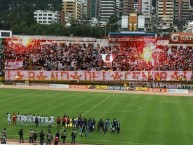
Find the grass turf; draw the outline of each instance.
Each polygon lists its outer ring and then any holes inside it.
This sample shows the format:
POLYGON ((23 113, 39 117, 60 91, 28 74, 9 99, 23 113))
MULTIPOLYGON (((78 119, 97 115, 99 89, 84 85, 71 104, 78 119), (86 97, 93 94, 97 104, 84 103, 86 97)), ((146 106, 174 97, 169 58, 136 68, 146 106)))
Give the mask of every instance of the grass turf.
MULTIPOLYGON (((91 117, 98 121, 102 117, 104 121, 107 117, 111 119, 115 118, 121 122, 121 134, 114 134, 108 133, 105 137, 102 132, 94 132, 90 133, 88 138, 77 136, 77 142, 82 143, 94 144, 117 145, 183 145, 191 145, 193 141, 193 97, 182 97, 160 96, 133 94, 114 94, 104 93, 82 92, 47 91, 39 90, 30 90, 8 89, 0 89, 0 124, 2 129, 7 127, 7 134, 8 138, 14 138, 18 139, 18 132, 20 128, 24 128, 24 133, 25 139, 28 139, 28 133, 31 128, 38 130, 42 129, 41 127, 37 128, 33 127, 26 127, 7 125, 7 118, 6 113, 8 112, 12 114, 14 112, 16 113, 48 115, 54 115, 56 120, 57 115, 61 116, 65 113, 71 117, 81 114, 88 118, 91 117)), ((67 130, 68 135, 67 142, 71 140, 70 136, 71 130, 67 130)), ((57 128, 52 128, 51 131, 55 134, 57 128)), ((45 131, 49 130, 45 127, 42 127, 45 131)))

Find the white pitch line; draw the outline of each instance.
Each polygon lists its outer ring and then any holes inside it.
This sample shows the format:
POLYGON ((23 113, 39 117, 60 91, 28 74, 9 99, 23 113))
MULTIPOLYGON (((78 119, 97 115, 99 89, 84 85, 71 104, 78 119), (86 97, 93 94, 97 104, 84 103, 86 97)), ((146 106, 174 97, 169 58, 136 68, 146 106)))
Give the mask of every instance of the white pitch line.
POLYGON ((85 115, 96 107, 105 101, 109 99, 112 95, 110 95, 110 96, 106 98, 100 102, 98 103, 88 110, 83 114, 81 115, 84 116, 85 115))

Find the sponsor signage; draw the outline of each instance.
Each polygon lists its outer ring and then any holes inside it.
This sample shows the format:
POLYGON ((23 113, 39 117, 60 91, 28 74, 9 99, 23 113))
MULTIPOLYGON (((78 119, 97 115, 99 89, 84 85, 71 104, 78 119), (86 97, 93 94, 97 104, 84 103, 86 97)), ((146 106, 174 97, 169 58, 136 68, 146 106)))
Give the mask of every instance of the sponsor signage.
POLYGON ((72 80, 77 81, 81 80, 86 81, 115 81, 128 80, 133 81, 131 80, 138 81, 142 81, 157 80, 158 77, 160 82, 161 81, 182 81, 181 76, 183 76, 187 81, 191 80, 192 72, 193 71, 32 71, 12 70, 6 70, 5 73, 5 80, 10 80, 12 81, 17 80, 19 81, 24 80, 49 81, 60 81, 64 80, 65 81, 72 80))
POLYGON ((107 90, 107 86, 99 85, 97 85, 96 88, 97 89, 107 90))
POLYGON ((82 89, 88 89, 90 87, 87 85, 69 85, 69 88, 82 89))
POLYGON ((170 44, 182 44, 180 43, 185 44, 193 44, 193 33, 187 33, 182 32, 178 33, 171 33, 170 38, 170 44))
POLYGON ((16 83, 16 86, 29 86, 29 84, 27 83, 16 83))
POLYGON ((69 85, 63 84, 50 84, 50 87, 53 88, 65 88, 65 89, 69 88, 69 85))
POLYGON ((146 91, 153 92, 167 92, 167 89, 163 88, 148 88, 148 90, 146 91))
POLYGON ((107 86, 107 90, 128 90, 128 87, 118 86, 107 86))
POLYGON ((180 89, 167 89, 167 92, 170 93, 188 93, 188 90, 180 89))
POLYGON ((138 91, 147 91, 148 88, 144 87, 136 87, 135 90, 138 91))

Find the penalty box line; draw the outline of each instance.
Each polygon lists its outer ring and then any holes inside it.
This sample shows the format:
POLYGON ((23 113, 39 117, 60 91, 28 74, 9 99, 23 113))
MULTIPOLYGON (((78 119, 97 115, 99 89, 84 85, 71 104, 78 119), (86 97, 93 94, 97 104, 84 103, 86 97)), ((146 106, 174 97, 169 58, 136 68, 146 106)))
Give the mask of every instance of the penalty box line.
POLYGON ((81 115, 84 116, 92 110, 102 103, 107 100, 112 96, 114 95, 112 94, 106 98, 95 105, 88 110, 84 113, 81 115))

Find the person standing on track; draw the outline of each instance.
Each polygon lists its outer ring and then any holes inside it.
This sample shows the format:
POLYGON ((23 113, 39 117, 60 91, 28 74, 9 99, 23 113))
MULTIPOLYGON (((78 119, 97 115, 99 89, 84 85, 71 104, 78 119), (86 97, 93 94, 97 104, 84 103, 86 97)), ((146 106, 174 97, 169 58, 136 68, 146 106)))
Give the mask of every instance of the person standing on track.
POLYGON ((72 138, 71 144, 75 144, 75 141, 77 134, 75 129, 74 128, 71 134, 71 138, 72 138))
POLYGON ((65 141, 67 137, 67 133, 65 129, 64 128, 63 134, 62 132, 61 138, 64 144, 65 144, 65 141))
POLYGON ((24 143, 23 135, 24 133, 23 134, 23 129, 20 129, 19 134, 20 139, 20 143, 24 143))

